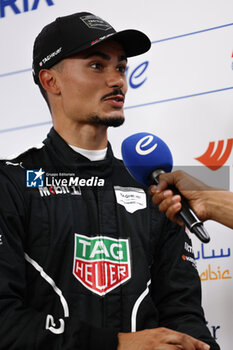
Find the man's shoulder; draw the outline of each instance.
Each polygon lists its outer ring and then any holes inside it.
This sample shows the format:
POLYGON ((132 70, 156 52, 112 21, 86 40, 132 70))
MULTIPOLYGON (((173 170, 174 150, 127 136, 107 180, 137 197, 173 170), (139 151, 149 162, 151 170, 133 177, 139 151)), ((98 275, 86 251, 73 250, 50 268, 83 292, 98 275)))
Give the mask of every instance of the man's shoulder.
POLYGON ((42 152, 42 151, 44 147, 44 143, 40 143, 40 144, 35 145, 20 153, 15 153, 9 156, 2 159, 0 159, 0 163, 1 167, 15 167, 15 168, 19 167, 23 169, 29 168, 27 167, 30 166, 30 163, 33 164, 33 160, 38 158, 42 152))
POLYGON ((43 152, 44 144, 38 144, 26 150, 19 154, 14 154, 4 159, 0 159, 0 179, 1 185, 13 184, 18 187, 21 184, 24 188, 25 184, 25 177, 28 170, 36 170, 41 168, 40 163, 41 165, 41 159, 43 159, 43 152))

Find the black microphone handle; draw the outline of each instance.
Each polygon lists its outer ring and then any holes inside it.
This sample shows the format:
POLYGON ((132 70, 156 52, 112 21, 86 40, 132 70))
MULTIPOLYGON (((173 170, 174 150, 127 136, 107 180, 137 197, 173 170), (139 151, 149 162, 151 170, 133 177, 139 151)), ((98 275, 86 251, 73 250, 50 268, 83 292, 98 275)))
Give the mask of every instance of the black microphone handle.
MULTIPOLYGON (((179 194, 181 197, 181 201, 182 207, 178 214, 177 215, 183 222, 186 225, 190 232, 194 233, 203 243, 207 243, 210 241, 210 237, 202 222, 197 218, 196 214, 192 211, 184 197, 176 188, 175 186, 169 186, 169 190, 170 188, 172 190, 174 194, 179 194)), ((160 175, 165 172, 161 169, 156 170, 151 173, 150 178, 157 186, 159 182, 159 175, 160 175)))

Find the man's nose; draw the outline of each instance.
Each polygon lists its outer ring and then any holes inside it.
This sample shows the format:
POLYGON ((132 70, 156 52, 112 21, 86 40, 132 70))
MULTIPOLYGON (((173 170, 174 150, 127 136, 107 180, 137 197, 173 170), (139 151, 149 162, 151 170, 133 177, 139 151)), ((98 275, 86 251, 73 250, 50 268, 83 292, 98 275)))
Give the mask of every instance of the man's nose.
POLYGON ((125 76, 121 73, 117 71, 109 73, 109 74, 106 79, 106 85, 111 88, 122 88, 124 87, 126 83, 125 76))

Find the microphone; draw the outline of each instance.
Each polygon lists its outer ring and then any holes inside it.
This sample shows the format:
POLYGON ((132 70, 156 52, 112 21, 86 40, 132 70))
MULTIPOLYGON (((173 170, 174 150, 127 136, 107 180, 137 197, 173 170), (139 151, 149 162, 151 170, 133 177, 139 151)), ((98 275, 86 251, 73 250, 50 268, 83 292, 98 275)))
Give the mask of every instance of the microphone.
MULTIPOLYGON (((134 134, 128 137, 123 141, 121 149, 124 164, 130 173, 138 182, 147 187, 153 184, 159 184, 159 175, 166 172, 171 172, 173 165, 173 159, 170 150, 164 141, 158 137, 150 133, 143 132, 134 134)), ((210 241, 210 237, 203 224, 191 209, 185 199, 178 190, 173 186, 168 187, 173 191, 174 194, 180 194, 182 207, 177 215, 184 223, 186 225, 190 232, 194 233, 203 243, 207 243, 210 241)))

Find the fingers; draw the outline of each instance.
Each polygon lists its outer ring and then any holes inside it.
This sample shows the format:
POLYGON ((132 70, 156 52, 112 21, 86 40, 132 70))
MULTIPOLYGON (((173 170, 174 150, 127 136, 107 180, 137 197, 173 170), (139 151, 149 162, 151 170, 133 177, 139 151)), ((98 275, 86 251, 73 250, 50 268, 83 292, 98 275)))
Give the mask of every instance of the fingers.
MULTIPOLYGON (((163 210, 162 210, 159 208, 161 211, 164 211, 169 220, 170 220, 177 223, 181 226, 185 225, 184 224, 182 220, 177 217, 177 215, 180 211, 182 207, 180 200, 179 202, 175 202, 175 203, 170 205, 167 209, 163 210)), ((176 200, 178 199, 173 197, 171 201, 176 200)), ((162 202, 161 205, 163 204, 162 202)))
MULTIPOLYGON (((161 339, 161 343, 168 344, 174 346, 175 346, 174 349, 193 350, 209 350, 210 346, 209 345, 186 334, 164 328, 159 328, 159 329, 163 335, 161 339)), ((156 346, 155 349, 157 350, 156 346)))
POLYGON ((168 189, 169 190, 158 190, 158 187, 154 185, 153 185, 149 187, 149 192, 153 197, 153 203, 157 205, 161 203, 164 199, 169 198, 173 196, 173 194, 172 190, 168 189))
POLYGON ((150 194, 153 194, 152 200, 154 204, 159 206, 159 210, 162 212, 165 212, 166 216, 172 221, 177 223, 182 226, 183 226, 183 222, 177 217, 178 212, 180 211, 182 206, 181 203, 181 196, 179 195, 173 195, 173 193, 171 190, 167 190, 161 191, 157 190, 157 186, 152 185, 149 190, 150 194))
POLYGON ((184 348, 183 347, 179 345, 175 345, 161 344, 159 347, 155 346, 157 347, 152 350, 184 350, 184 348))
POLYGON ((158 183, 157 188, 160 192, 161 191, 165 190, 168 186, 172 185, 176 186, 179 181, 187 176, 187 174, 182 171, 179 170, 174 172, 161 174, 159 177, 159 185, 158 183))
POLYGON ((163 212, 166 212, 167 216, 170 213, 171 216, 174 216, 174 214, 177 214, 181 207, 181 197, 178 195, 172 196, 174 195, 169 195, 167 198, 164 194, 165 199, 162 200, 159 205, 159 210, 163 212))
POLYGON ((154 329, 149 329, 141 331, 130 333, 118 333, 118 350, 181 350, 208 350, 210 349, 209 345, 186 334, 169 329, 161 327, 154 329))
POLYGON ((159 184, 157 186, 157 190, 162 191, 163 191, 170 185, 174 184, 173 178, 174 177, 168 176, 172 174, 163 174, 161 176, 160 174, 159 180, 159 184), (164 176, 166 175, 166 177, 164 176), (163 176, 165 177, 162 177, 163 176))

